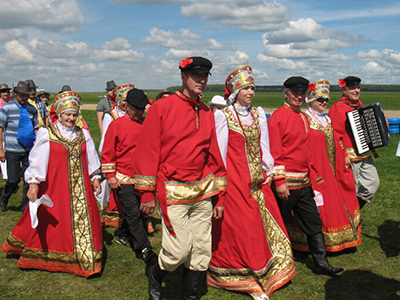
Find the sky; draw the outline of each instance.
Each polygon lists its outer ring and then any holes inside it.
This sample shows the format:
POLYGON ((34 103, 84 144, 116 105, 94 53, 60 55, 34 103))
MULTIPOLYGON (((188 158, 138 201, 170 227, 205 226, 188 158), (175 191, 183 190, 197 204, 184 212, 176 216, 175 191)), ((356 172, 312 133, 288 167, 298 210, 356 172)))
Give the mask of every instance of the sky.
POLYGON ((243 65, 252 65, 256 85, 281 85, 289 76, 303 76, 312 81, 327 79, 333 84, 337 84, 338 79, 350 75, 361 77, 362 83, 385 84, 400 84, 400 2, 396 0, 374 1, 370 0, 356 1, 341 0, 331 1, 309 0, 305 1, 293 0, 269 1, 257 0, 97 0, 2 0, 0 12, 0 83, 15 84, 20 80, 33 79, 38 88, 57 93, 65 83, 78 92, 104 91, 108 80, 114 80, 118 84, 131 83, 140 89, 160 89, 181 84, 178 62, 188 56, 204 56, 213 62, 209 84, 224 84, 225 79, 230 72, 243 65))

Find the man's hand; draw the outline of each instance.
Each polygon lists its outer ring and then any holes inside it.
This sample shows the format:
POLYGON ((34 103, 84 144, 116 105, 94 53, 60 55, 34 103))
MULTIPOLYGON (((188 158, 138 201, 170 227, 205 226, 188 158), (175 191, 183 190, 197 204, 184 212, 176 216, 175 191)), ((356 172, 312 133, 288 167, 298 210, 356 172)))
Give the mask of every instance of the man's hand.
POLYGON ((287 201, 290 195, 290 192, 286 183, 284 183, 276 188, 276 193, 281 200, 286 201, 287 201))
POLYGON ((215 206, 213 209, 213 216, 215 219, 219 219, 223 217, 223 211, 225 207, 219 206, 215 206))
POLYGON ((141 203, 139 209, 145 214, 152 214, 154 212, 156 204, 155 199, 145 203, 141 203))
POLYGON ((111 187, 109 188, 116 189, 119 187, 120 187, 120 185, 117 178, 115 177, 110 177, 108 180, 108 185, 111 187))
POLYGON ((347 168, 351 168, 352 166, 351 160, 347 155, 345 158, 345 164, 347 168))
POLYGON ((33 202, 37 200, 37 197, 39 189, 39 185, 34 183, 30 183, 32 184, 29 184, 29 189, 27 193, 27 196, 30 201, 33 202))

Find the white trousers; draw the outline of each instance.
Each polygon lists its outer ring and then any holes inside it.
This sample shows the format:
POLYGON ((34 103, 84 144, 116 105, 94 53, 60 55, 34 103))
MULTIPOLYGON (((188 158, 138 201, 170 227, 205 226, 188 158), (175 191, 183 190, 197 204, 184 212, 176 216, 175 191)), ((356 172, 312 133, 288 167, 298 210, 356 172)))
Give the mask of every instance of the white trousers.
POLYGON ((355 182, 356 183, 357 197, 367 202, 371 201, 378 188, 380 183, 379 178, 376 167, 372 158, 370 158, 367 160, 355 162, 352 162, 352 169, 355 182))
POLYGON ((207 271, 211 257, 211 222, 213 207, 210 199, 206 199, 201 201, 189 204, 180 204, 168 206, 168 215, 176 235, 174 236, 170 235, 163 221, 162 224, 162 248, 159 254, 159 264, 161 269, 172 272, 182 264, 187 268, 196 271, 207 271))

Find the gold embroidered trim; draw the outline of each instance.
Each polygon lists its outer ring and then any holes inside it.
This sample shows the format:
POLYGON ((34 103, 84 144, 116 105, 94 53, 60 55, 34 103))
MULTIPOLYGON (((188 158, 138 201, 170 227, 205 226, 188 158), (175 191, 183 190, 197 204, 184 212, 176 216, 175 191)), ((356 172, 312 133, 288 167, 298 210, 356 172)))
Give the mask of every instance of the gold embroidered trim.
POLYGON ((81 149, 82 145, 85 141, 85 137, 81 129, 77 129, 77 138, 72 141, 69 141, 62 138, 53 125, 48 128, 50 141, 57 143, 65 147, 67 151, 69 187, 70 191, 71 211, 71 224, 73 237, 74 249, 76 260, 82 270, 94 270, 98 253, 94 251, 93 238, 91 230, 90 217, 86 195, 86 190, 82 165, 81 149))

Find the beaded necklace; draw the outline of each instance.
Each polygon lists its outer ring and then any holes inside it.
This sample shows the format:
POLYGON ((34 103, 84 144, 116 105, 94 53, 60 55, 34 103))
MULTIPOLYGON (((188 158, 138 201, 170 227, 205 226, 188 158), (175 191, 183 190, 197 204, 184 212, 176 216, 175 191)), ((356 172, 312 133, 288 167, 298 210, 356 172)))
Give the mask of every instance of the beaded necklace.
MULTIPOLYGON (((252 149, 250 145, 249 141, 243 126, 239 116, 244 116, 240 114, 239 113, 236 108, 235 105, 232 105, 237 117, 238 123, 242 131, 245 138, 246 143, 247 147, 254 158, 261 160, 261 155, 258 156, 252 149)), ((256 119, 252 110, 252 108, 250 105, 249 109, 247 116, 251 113, 252 118, 259 136, 260 136, 260 131, 258 122, 256 122, 256 119)), ((258 148, 260 155, 261 153, 259 140, 258 143, 258 148)))

